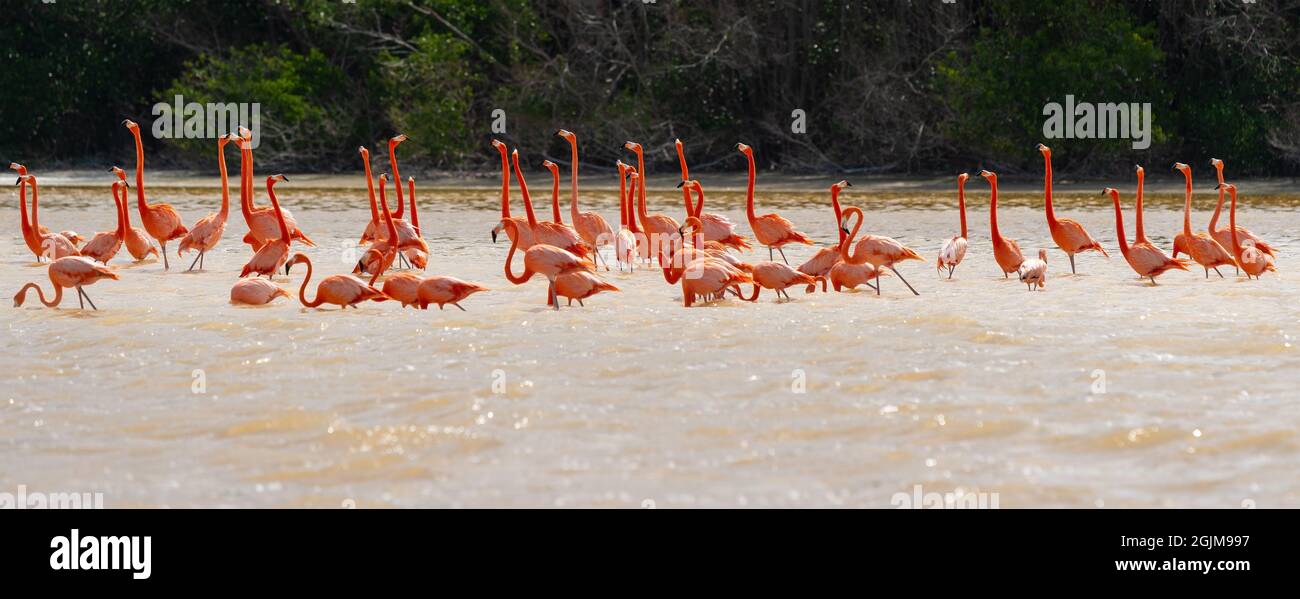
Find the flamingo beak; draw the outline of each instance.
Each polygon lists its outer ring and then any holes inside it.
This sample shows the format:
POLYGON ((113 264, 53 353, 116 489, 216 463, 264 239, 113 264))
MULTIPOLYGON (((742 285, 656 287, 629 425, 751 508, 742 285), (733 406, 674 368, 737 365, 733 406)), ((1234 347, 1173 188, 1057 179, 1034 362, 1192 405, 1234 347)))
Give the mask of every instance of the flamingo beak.
POLYGON ((845 181, 844 183, 846 187, 852 187, 852 186, 851 182, 845 181))
POLYGON ((491 238, 493 243, 495 244, 497 240, 497 232, 494 228, 491 232, 491 238))
POLYGON ((683 180, 682 182, 678 183, 676 187, 679 188, 680 188, 687 182, 683 180))

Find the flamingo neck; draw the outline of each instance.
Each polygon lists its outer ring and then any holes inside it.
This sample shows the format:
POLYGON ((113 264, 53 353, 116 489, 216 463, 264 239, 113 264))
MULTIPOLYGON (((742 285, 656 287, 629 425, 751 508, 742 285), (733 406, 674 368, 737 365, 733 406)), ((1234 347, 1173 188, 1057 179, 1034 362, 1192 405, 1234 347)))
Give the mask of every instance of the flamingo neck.
POLYGON ((502 212, 502 219, 511 219, 509 203, 509 162, 504 148, 500 149, 502 165, 501 214, 502 212))
POLYGON ((26 195, 26 179, 20 180, 20 209, 21 229, 24 237, 29 237, 33 235, 35 231, 28 218, 26 195))
POLYGON ((552 197, 553 222, 560 224, 563 223, 559 207, 558 191, 559 189, 559 180, 558 167, 552 173, 553 182, 552 197))
POLYGON ((1053 201, 1052 184, 1053 175, 1050 155, 1045 155, 1045 209, 1047 218, 1049 225, 1053 227, 1057 226, 1057 219, 1054 213, 1053 201))
POLYGON ((136 161, 135 176, 137 185, 136 190, 138 207, 142 211, 147 210, 149 207, 146 201, 143 187, 144 155, 141 136, 138 127, 131 129, 134 138, 136 150, 136 161))
POLYGON ((1220 217, 1225 198, 1225 193, 1221 182, 1218 192, 1218 198, 1216 206, 1208 226, 1209 231, 1212 233, 1216 230, 1217 222, 1220 217))
POLYGON ((219 213, 219 219, 224 222, 228 218, 229 201, 228 174, 224 151, 224 145, 219 150, 218 162, 221 181, 222 204, 219 213))
POLYGON ((1184 226, 1184 234, 1189 236, 1191 235, 1190 214, 1192 195, 1192 179, 1190 169, 1184 172, 1186 180, 1185 191, 1184 226))
POLYGON ((125 190, 121 185, 115 185, 112 190, 117 216, 117 229, 115 235, 120 242, 125 239, 127 226, 126 217, 126 202, 127 200, 125 190), (119 199, 119 188, 121 188, 121 196, 119 199))
POLYGON ((306 290, 313 274, 313 263, 304 255, 299 259, 306 264, 307 272, 300 286, 299 295, 300 303, 304 306, 310 308, 315 308, 320 306, 323 302, 318 288, 315 299, 308 301, 306 294, 306 290))
POLYGON ((53 297, 51 300, 47 300, 40 286, 36 282, 28 283, 21 289, 17 295, 18 298, 24 299, 29 289, 35 289, 41 302, 47 307, 56 307, 60 304, 62 297, 62 288, 51 280, 54 288, 53 297))
POLYGON ((855 261, 856 256, 850 256, 848 249, 858 233, 863 223, 864 216, 860 209, 855 207, 851 207, 844 211, 844 215, 857 215, 857 220, 851 232, 846 235, 841 229, 842 239, 840 245, 840 250, 841 258, 844 262, 854 264, 859 264, 866 261, 855 261))
POLYGON ((751 224, 756 222, 754 190, 755 186, 756 170, 755 162, 752 153, 746 152, 748 164, 747 194, 746 198, 747 206, 747 217, 751 224))
MULTIPOLYGON (((389 237, 390 246, 394 248, 398 246, 398 239, 394 221, 394 217, 389 208, 386 199, 386 188, 387 182, 381 175, 380 182, 380 203, 389 237)), ((395 186, 400 188, 400 182, 395 186)))
POLYGON ((959 211, 961 236, 963 239, 967 238, 967 219, 965 201, 964 186, 965 182, 961 181, 958 186, 959 211))
POLYGON ((1145 235, 1144 224, 1144 206, 1143 202, 1144 194, 1144 173, 1138 173, 1138 183, 1136 196, 1135 219, 1135 243, 1147 243, 1148 241, 1145 235))
POLYGON ((571 175, 570 179, 571 195, 571 204, 570 208, 571 214, 571 219, 576 225, 579 213, 578 202, 578 191, 579 163, 577 143, 576 138, 571 142, 571 175))
POLYGON ((832 206, 835 216, 835 225, 841 245, 844 242, 846 235, 841 226, 842 211, 841 206, 838 200, 838 196, 840 192, 840 188, 837 186, 832 186, 831 191, 832 206))
POLYGON ((277 198, 273 190, 273 184, 268 180, 267 187, 268 195, 276 216, 278 226, 280 231, 281 239, 287 246, 290 240, 287 224, 284 218, 283 213, 277 198))
POLYGON ((991 188, 990 211, 990 225, 991 237, 995 243, 1000 243, 1002 239, 997 223, 997 188, 996 179, 990 180, 991 188))
MULTIPOLYGON (((1123 223, 1122 211, 1119 198, 1117 193, 1113 193, 1112 197, 1115 209, 1116 219, 1116 226, 1118 241, 1122 254, 1127 258, 1130 252, 1130 247, 1127 241, 1123 223)), ((1138 243, 1142 242, 1139 239, 1138 243)))
POLYGON ((32 199, 32 207, 31 214, 32 218, 31 225, 33 230, 37 236, 41 235, 40 230, 38 209, 39 205, 38 192, 38 187, 35 178, 31 179, 32 199))
POLYGON ((240 195, 241 211, 251 230, 252 210, 249 188, 251 177, 249 173, 249 160, 251 156, 251 151, 244 146, 247 145, 241 142, 239 146, 240 152, 240 166, 241 170, 240 179, 240 195))
POLYGON ((628 215, 628 222, 629 230, 634 233, 638 233, 640 230, 638 226, 634 207, 637 190, 639 183, 639 177, 629 177, 629 186, 626 198, 626 204, 628 215))
POLYGON ((411 220, 412 226, 416 229, 417 233, 420 232, 420 225, 418 217, 417 208, 414 179, 408 179, 408 195, 410 204, 411 220))
POLYGON ((396 145, 389 145, 390 164, 393 172, 393 181, 395 185, 397 198, 396 204, 397 208, 393 215, 394 218, 401 219, 404 215, 404 200, 400 174, 398 168, 398 164, 395 155, 396 145))
POLYGON ((620 227, 627 227, 628 224, 627 220, 626 193, 626 174, 624 169, 620 168, 619 179, 620 177, 620 184, 618 198, 619 198, 620 220, 620 227))
POLYGON ((702 189, 702 186, 693 186, 696 197, 695 209, 694 214, 691 214, 689 203, 687 206, 687 210, 688 216, 694 216, 697 218, 702 218, 703 207, 704 203, 704 197, 702 189))
POLYGON ((537 221, 528 189, 520 168, 517 156, 513 159, 516 178, 521 190, 522 195, 528 221, 531 228, 537 228, 537 221))
POLYGON ((1230 191, 1231 201, 1229 217, 1230 221, 1229 227, 1234 256, 1240 264, 1242 250, 1237 233, 1237 229, 1235 223, 1235 216, 1236 202, 1237 198, 1235 189, 1230 191))
POLYGON ((369 159, 369 153, 363 155, 363 163, 366 179, 371 215, 372 213, 372 222, 377 222, 379 218, 379 213, 375 194, 373 177, 369 159))
POLYGON ((511 240, 511 246, 508 252, 504 265, 504 272, 506 277, 512 284, 519 285, 525 283, 531 278, 532 274, 529 270, 525 260, 525 269, 521 275, 516 275, 512 272, 511 267, 513 257, 518 249, 518 243, 519 237, 518 228, 515 222, 510 220, 505 220, 505 226, 511 240))

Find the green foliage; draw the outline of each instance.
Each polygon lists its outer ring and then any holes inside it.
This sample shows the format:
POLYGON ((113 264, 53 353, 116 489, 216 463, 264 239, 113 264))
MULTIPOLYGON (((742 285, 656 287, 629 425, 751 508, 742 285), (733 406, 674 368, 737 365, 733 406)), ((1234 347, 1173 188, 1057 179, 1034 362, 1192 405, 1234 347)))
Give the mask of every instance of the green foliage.
POLYGON ((470 69, 466 57, 469 51, 468 44, 450 35, 427 33, 412 42, 418 49, 402 58, 386 53, 378 60, 382 68, 380 82, 384 86, 388 118, 397 130, 404 132, 411 138, 406 147, 418 150, 413 156, 427 156, 439 165, 458 164, 472 146, 467 120, 474 92, 472 84, 477 78, 470 69))

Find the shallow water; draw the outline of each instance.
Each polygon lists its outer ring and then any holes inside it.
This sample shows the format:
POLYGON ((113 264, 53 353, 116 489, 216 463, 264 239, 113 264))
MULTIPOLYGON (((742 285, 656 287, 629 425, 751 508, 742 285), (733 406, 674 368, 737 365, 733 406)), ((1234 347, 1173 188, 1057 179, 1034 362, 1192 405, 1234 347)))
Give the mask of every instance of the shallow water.
MULTIPOLYGON (((624 291, 593 297, 584 308, 547 310, 542 280, 515 288, 500 273, 507 245, 488 241, 498 195, 490 189, 423 189, 421 221, 434 249, 429 271, 479 281, 493 289, 463 302, 468 312, 402 309, 391 303, 371 303, 356 311, 310 310, 283 299, 265 308, 232 308, 227 294, 249 252, 238 240, 246 230, 236 207, 222 245, 206 258, 207 272, 182 274, 173 251, 171 273, 152 261, 133 266, 124 251, 113 263, 122 278, 86 288, 101 311, 80 311, 70 296, 60 309, 0 309, 11 357, 0 375, 0 490, 102 492, 106 506, 890 506, 895 492, 997 492, 1000 506, 1300 506, 1298 285, 1289 258, 1298 253, 1299 197, 1254 198, 1243 188, 1241 222, 1280 248, 1279 273, 1257 281, 1180 271, 1164 276, 1156 288, 1137 280, 1116 250, 1113 214, 1104 197, 1061 197, 1059 211, 1084 223, 1114 256, 1080 255, 1076 277, 1059 251, 1051 251, 1047 289, 1035 293, 999 275, 987 237, 987 185, 971 182, 971 250, 951 282, 936 276, 932 263, 942 240, 958 231, 952 196, 845 192, 844 202, 868 209, 867 231, 899 238, 927 258, 899 269, 923 295, 914 298, 895 277, 884 281, 884 293, 802 294, 782 305, 767 291, 756 304, 731 300, 687 311, 656 269, 606 275, 624 291)), ((319 276, 349 271, 368 211, 356 190, 302 190, 283 182, 276 191, 320 247, 308 250, 319 276)), ((113 217, 107 187, 42 187, 42 223, 87 234, 110 227, 113 217)), ((762 194, 759 212, 777 209, 823 244, 836 234, 825 192, 762 194)), ((20 240, 15 190, 7 192, 0 289, 14 291, 26 280, 48 281, 20 240)), ((1052 245, 1035 193, 1004 197, 999 223, 1029 254, 1052 245)), ((216 208, 215 189, 153 189, 153 201, 171 201, 189 224, 216 208)), ((1165 248, 1181 226, 1178 196, 1152 198, 1147 233, 1165 248)), ((744 223, 743 194, 714 191, 708 208, 744 223)), ((682 217, 681 196, 666 188, 651 195, 651 210, 682 217)), ((616 220, 611 190, 588 190, 583 206, 616 220)), ((1214 199, 1203 192, 1192 221, 1203 229, 1214 199)), ((296 293, 303 269, 276 280, 296 293)), ((813 247, 786 250, 794 265, 811 255, 813 247)), ((1131 189, 1125 189, 1126 223, 1132 235, 1131 189)))

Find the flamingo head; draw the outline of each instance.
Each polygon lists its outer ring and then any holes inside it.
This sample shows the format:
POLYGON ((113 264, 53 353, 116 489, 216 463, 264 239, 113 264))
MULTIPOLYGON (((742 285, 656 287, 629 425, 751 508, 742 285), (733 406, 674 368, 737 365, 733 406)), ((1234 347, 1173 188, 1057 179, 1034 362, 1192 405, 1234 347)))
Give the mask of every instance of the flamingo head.
POLYGON ((963 172, 958 175, 958 181, 959 185, 964 184, 970 177, 969 173, 963 172))
POLYGON ((1190 175, 1190 168, 1187 164, 1179 162, 1173 163, 1173 170, 1178 170, 1186 175, 1190 175))
POLYGON ((689 189, 693 188, 695 185, 699 185, 697 180, 683 180, 677 184, 676 188, 681 188, 685 187, 689 189))
POLYGON ((276 174, 267 177, 267 183, 268 187, 273 186, 277 183, 281 181, 288 181, 287 177, 282 174, 276 174))
POLYGON ((842 180, 832 185, 832 187, 841 190, 847 187, 852 187, 852 184, 846 180, 842 180))
POLYGON ((986 170, 981 170, 979 173, 980 176, 990 181, 995 181, 997 177, 996 173, 986 170))
POLYGON ((121 124, 129 130, 136 132, 138 131, 138 124, 130 119, 124 119, 121 124))
POLYGON ((228 133, 222 135, 218 137, 218 144, 219 148, 224 148, 227 143, 231 140, 232 135, 228 133))
POLYGON ((571 143, 573 143, 576 139, 575 134, 567 130, 563 129, 560 129, 555 132, 555 135, 560 137, 571 143))
POLYGON ((737 150, 747 155, 752 155, 752 149, 750 146, 743 143, 737 143, 737 150))
POLYGON ((493 243, 496 243, 499 233, 504 230, 504 219, 496 224, 490 232, 493 243))
POLYGON ((616 161, 616 166, 618 169, 621 177, 625 177, 627 172, 628 165, 624 163, 620 160, 616 161))
POLYGON ((253 136, 253 132, 248 128, 240 125, 237 129, 238 135, 245 141, 251 141, 253 136))
POLYGON ((686 218, 682 225, 678 230, 679 235, 684 239, 687 232, 699 232, 703 227, 702 223, 696 216, 691 216, 686 218))
POLYGON ((553 176, 558 177, 558 166, 554 163, 548 160, 543 160, 543 166, 548 169, 552 172, 553 176))
POLYGON ((1118 190, 1114 188, 1107 187, 1102 190, 1101 195, 1110 195, 1118 205, 1119 199, 1118 194, 1119 194, 1118 190))
POLYGON ((286 277, 290 272, 291 267, 299 263, 307 261, 307 257, 301 252, 297 252, 287 260, 284 266, 286 277))
POLYGON ((624 145, 625 148, 636 153, 640 155, 642 151, 642 146, 638 143, 630 141, 626 141, 624 145))
POLYGON ((403 142, 408 139, 407 135, 403 134, 399 134, 389 139, 388 144, 390 149, 394 149, 403 142))
POLYGON ((503 157, 506 155, 506 144, 495 138, 491 140, 491 145, 495 148, 501 153, 503 157))
POLYGON ((117 166, 110 167, 110 172, 117 176, 121 180, 124 182, 126 181, 126 174, 124 170, 117 166))
POLYGON ((10 162, 9 168, 17 172, 19 176, 27 175, 27 170, 25 166, 15 162, 10 162))
POLYGON ((1037 144, 1037 150, 1041 153, 1046 157, 1050 157, 1051 153, 1051 149, 1047 146, 1041 143, 1037 144))
POLYGON ((1039 252, 1038 253, 1039 259, 1045 263, 1047 262, 1047 251, 1044 249, 1040 248, 1039 252))
POLYGON ((368 160, 369 155, 370 153, 368 149, 361 145, 358 149, 360 155, 362 156, 363 160, 368 160))
POLYGON ((1135 171, 1138 177, 1140 178, 1144 176, 1144 168, 1140 165, 1135 165, 1135 171))

